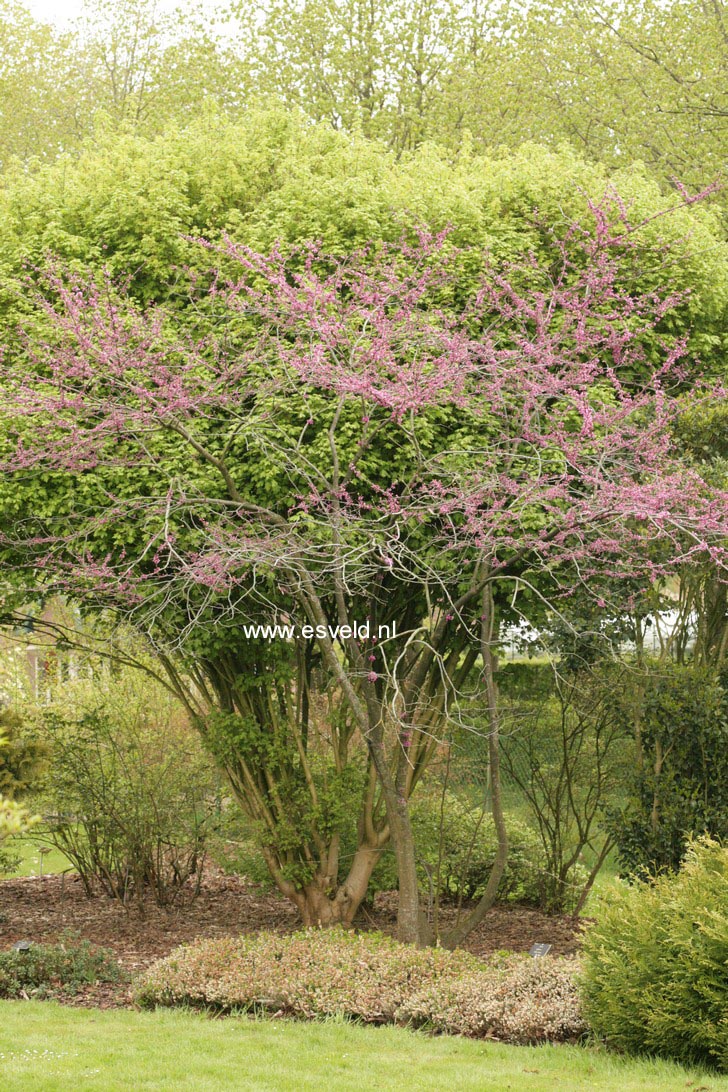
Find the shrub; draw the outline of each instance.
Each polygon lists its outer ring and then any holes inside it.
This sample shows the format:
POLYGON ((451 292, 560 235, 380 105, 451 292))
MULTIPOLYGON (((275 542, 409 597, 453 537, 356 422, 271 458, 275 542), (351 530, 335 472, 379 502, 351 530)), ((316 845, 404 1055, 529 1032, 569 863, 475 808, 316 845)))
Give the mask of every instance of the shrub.
POLYGON ((19 799, 35 788, 47 765, 48 750, 46 745, 37 739, 29 738, 23 731, 24 726, 21 716, 12 710, 6 708, 0 714, 0 792, 6 799, 19 799))
POLYGON ((513 1042, 534 1042, 546 1039, 570 1038, 582 1031, 569 962, 512 957, 487 964, 466 953, 406 946, 377 933, 356 934, 334 929, 324 931, 306 930, 287 936, 264 933, 254 936, 207 940, 179 949, 152 966, 142 978, 134 995, 144 1007, 186 1005, 210 1007, 220 1011, 265 1009, 307 1018, 341 1014, 372 1023, 428 1024, 440 1030, 476 1036, 497 1036, 513 1042), (469 1008, 461 1012, 466 997, 469 1008))
POLYGON ((36 783, 44 771, 47 748, 37 741, 25 738, 19 733, 22 723, 18 715, 10 710, 5 710, 0 715, 0 874, 12 872, 20 862, 20 856, 13 850, 11 839, 16 835, 24 833, 38 819, 18 802, 36 783))
POLYGON ((639 726, 641 758, 635 768, 622 809, 609 809, 608 826, 617 840, 619 861, 625 872, 636 873, 645 870, 655 874, 664 869, 678 870, 690 837, 705 834, 728 839, 728 674, 719 675, 713 668, 659 664, 648 667, 622 695, 623 712, 635 732, 639 726))
POLYGON ((20 861, 19 855, 12 850, 11 841, 14 836, 24 833, 37 821, 38 816, 33 816, 21 805, 0 795, 0 874, 11 872, 16 868, 20 861))
POLYGON ((579 912, 613 841, 601 822, 605 803, 621 790, 630 762, 629 736, 613 696, 622 688, 622 670, 614 665, 590 665, 588 669, 575 670, 567 665, 575 658, 567 646, 559 671, 551 668, 552 680, 548 692, 543 685, 543 665, 533 673, 539 684, 532 693, 524 693, 521 680, 511 688, 511 699, 503 702, 504 716, 513 729, 503 734, 501 753, 504 782, 518 789, 531 822, 538 832, 543 866, 540 872, 538 905, 548 912, 579 912), (586 854, 595 862, 590 873, 580 862, 586 854))
POLYGON ((189 879, 193 893, 199 888, 206 852, 208 834, 217 809, 217 779, 196 733, 187 725, 179 708, 161 689, 138 672, 123 672, 119 677, 77 682, 72 690, 38 714, 39 728, 51 744, 51 772, 43 802, 45 812, 52 813, 45 823, 44 838, 63 852, 78 870, 88 894, 100 889, 125 903, 136 898, 140 904, 148 891, 160 906, 173 902, 189 879))
MULTIPOLYGON (((413 799, 411 817, 416 846, 422 894, 457 900, 478 898, 486 885, 497 852, 497 839, 492 817, 479 806, 474 806, 458 794, 448 791, 443 795, 429 789, 413 799)), ((541 861, 542 853, 537 833, 508 814, 506 820, 509 837, 509 857, 498 893, 499 899, 537 904, 543 884, 541 861)), ((388 848, 373 873, 370 891, 389 890, 397 887, 397 869, 393 851, 388 848)))
POLYGON ((618 886, 601 907, 597 923, 589 928, 584 943, 585 960, 582 990, 587 1018, 593 1030, 612 1045, 627 1052, 658 1054, 686 1064, 711 1064, 728 1070, 728 849, 706 838, 692 844, 679 874, 663 874, 651 883, 618 886))
POLYGON ((66 942, 55 945, 32 945, 28 950, 0 952, 0 997, 6 999, 20 998, 24 995, 37 998, 75 994, 81 986, 101 982, 120 982, 124 976, 113 954, 104 949, 91 946, 88 941, 69 938, 66 942))
POLYGON ((572 960, 515 956, 489 967, 487 971, 452 979, 440 978, 413 995, 398 1008, 397 1017, 418 1026, 427 1026, 439 1031, 462 1034, 471 1037, 490 1037, 516 1044, 530 1044, 542 1041, 565 1041, 575 1039, 587 1030, 574 981, 574 964, 572 960))

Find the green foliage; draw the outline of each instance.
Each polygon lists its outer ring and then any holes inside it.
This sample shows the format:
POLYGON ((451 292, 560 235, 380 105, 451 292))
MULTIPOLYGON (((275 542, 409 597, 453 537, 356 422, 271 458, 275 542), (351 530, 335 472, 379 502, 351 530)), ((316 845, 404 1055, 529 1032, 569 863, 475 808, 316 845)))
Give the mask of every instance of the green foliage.
MULTIPOLYGON (((412 799, 411 812, 421 892, 424 898, 438 895, 446 900, 477 899, 486 885, 496 854, 497 840, 492 819, 482 808, 469 803, 466 798, 449 791, 443 797, 431 788, 412 799)), ((537 833, 514 817, 506 815, 510 843, 509 858, 498 894, 500 900, 539 905, 545 882, 541 861, 542 853, 537 833)), ((270 877, 260 853, 261 830, 228 807, 223 814, 214 849, 216 859, 226 871, 244 875, 253 882, 269 887, 270 877)), ((361 776, 350 767, 348 781, 331 791, 331 807, 336 816, 336 829, 341 837, 340 882, 344 878, 357 843, 357 818, 361 795, 361 776)), ((367 891, 370 900, 377 892, 395 890, 398 884, 397 864, 393 848, 388 844, 373 871, 367 891)))
POLYGON ((51 706, 39 710, 36 716, 37 729, 51 743, 51 769, 45 790, 44 810, 51 813, 44 825, 44 839, 64 853, 77 869, 89 894, 98 886, 112 896, 126 902, 135 897, 141 904, 147 891, 161 906, 173 902, 190 880, 197 891, 205 861, 207 837, 216 812, 217 781, 195 733, 185 723, 180 711, 159 688, 139 674, 128 671, 115 680, 103 674, 90 684, 78 682, 51 706))
POLYGON ((586 855, 600 865, 611 845, 602 825, 602 810, 620 789, 631 765, 630 735, 618 716, 613 696, 620 685, 620 671, 613 665, 583 667, 584 644, 576 657, 570 648, 556 665, 509 665, 504 669, 503 730, 501 751, 504 783, 517 791, 527 810, 528 820, 538 832, 541 860, 539 905, 547 911, 572 911, 580 908, 596 875, 582 865, 586 855))
MULTIPOLYGON (((456 157, 440 146, 427 144, 400 157, 358 134, 335 133, 326 125, 311 126, 291 112, 272 107, 250 109, 236 121, 210 112, 151 140, 139 132, 102 130, 75 155, 47 165, 7 170, 0 193, 0 300, 10 331, 27 308, 23 264, 41 265, 49 252, 75 264, 108 265, 115 274, 128 275, 138 299, 173 302, 180 311, 190 303, 182 267, 201 268, 202 255, 191 237, 218 238, 221 230, 265 252, 279 239, 290 245, 315 238, 327 253, 345 253, 371 242, 397 240, 405 229, 423 223, 438 231, 450 226, 457 245, 489 246, 499 260, 515 259, 531 248, 542 257, 552 257, 551 229, 559 231, 570 218, 585 215, 584 195, 598 199, 611 183, 633 207, 635 219, 650 217, 676 203, 673 195, 665 196, 640 166, 622 168, 612 176, 566 147, 555 150, 529 143, 511 152, 476 154, 465 147, 456 157)), ((693 328, 692 336, 706 362, 718 356, 724 337, 722 321, 728 301, 725 249, 717 219, 707 208, 684 210, 645 226, 636 277, 691 292, 674 314, 678 329, 693 328), (668 241, 676 246, 680 257, 666 265, 661 246, 668 241)), ((463 281, 476 271, 463 269, 463 281)))
POLYGON ((728 692, 720 676, 711 668, 658 664, 635 676, 631 687, 622 692, 623 714, 639 739, 637 771, 624 783, 627 797, 622 809, 610 808, 608 823, 617 840, 619 861, 625 871, 632 874, 645 870, 651 873, 679 868, 689 837, 706 832, 720 838, 728 838, 728 692))
POLYGON ((87 940, 80 940, 72 934, 67 934, 59 944, 32 944, 28 950, 0 952, 0 998, 11 999, 22 997, 41 998, 72 996, 83 986, 100 982, 110 983, 122 981, 123 976, 120 966, 113 954, 105 949, 92 946, 87 940))
POLYGON ((40 740, 28 737, 27 732, 23 732, 23 720, 15 711, 7 709, 0 712, 0 795, 10 799, 20 798, 35 788, 47 768, 47 747, 40 740))
MULTIPOLYGON (((267 811, 264 816, 252 806, 246 794, 238 789, 236 795, 245 815, 228 808, 222 818, 216 839, 218 853, 227 869, 243 873, 252 881, 267 884, 266 867, 260 850, 265 849, 275 859, 283 879, 301 889, 312 880, 317 865, 310 852, 311 846, 341 838, 353 856, 357 846, 357 824, 367 779, 358 755, 340 769, 324 744, 320 725, 309 725, 304 758, 302 741, 288 719, 277 719, 272 713, 266 718, 217 711, 205 718, 204 736, 206 745, 222 768, 234 771, 241 762, 258 784, 260 797, 266 799, 267 811), (266 821, 273 814, 274 822, 266 821)), ((345 851, 341 861, 340 880, 344 879, 352 860, 345 851)))
POLYGON ((12 843, 12 837, 24 833, 36 822, 38 817, 32 815, 21 805, 0 795, 0 874, 13 872, 20 862, 20 858, 12 843))
MULTIPOLYGON (((662 179, 677 177, 686 182, 707 182, 721 172, 725 155, 724 130, 710 122, 725 110, 725 46, 723 5, 690 0, 684 4, 655 0, 606 0, 596 9, 586 8, 576 0, 563 0, 555 6, 543 2, 530 5, 510 60, 511 95, 524 94, 525 100, 506 137, 509 143, 530 134, 547 134, 550 140, 566 139, 598 159, 613 164, 642 160, 662 179)), ((470 86, 470 102, 481 118, 485 112, 474 98, 479 76, 470 86)), ((480 79, 490 77, 480 64, 480 79)))
POLYGON ((614 888, 600 904, 596 923, 587 930, 584 945, 583 995, 587 1018, 595 1032, 621 1051, 658 1055, 683 1062, 707 1064, 728 1070, 728 849, 707 838, 691 844, 683 867, 678 874, 664 874, 650 883, 614 888))
POLYGON ((36 785, 46 765, 47 749, 44 745, 19 734, 20 718, 9 709, 0 713, 0 874, 11 872, 18 866, 19 858, 13 848, 12 837, 27 831, 38 819, 14 798, 23 795, 36 785))
POLYGON ((182 948, 152 966, 135 988, 136 1001, 145 1007, 187 1005, 222 1010, 269 1010, 306 1018, 342 1015, 373 1023, 425 1023, 441 1030, 518 1042, 571 1039, 583 1031, 569 960, 531 960, 527 957, 501 958, 487 964, 463 952, 413 948, 376 933, 349 934, 337 928, 324 932, 308 930, 288 936, 264 933, 255 936, 206 941, 182 948), (469 1008, 460 1007, 454 998, 468 995, 469 1008))
POLYGON ((459 0, 392 0, 386 5, 357 0, 274 0, 263 8, 257 0, 207 6, 204 18, 194 9, 165 14, 150 0, 92 0, 70 32, 60 33, 36 21, 19 5, 7 0, 0 11, 5 76, 0 94, 3 124, 0 159, 48 157, 72 150, 110 126, 151 136, 207 112, 215 102, 233 118, 251 101, 277 102, 332 131, 362 132, 401 155, 436 141, 454 150, 514 148, 534 139, 556 148, 569 142, 589 157, 617 168, 635 161, 644 161, 664 184, 676 176, 687 183, 704 183, 720 173, 725 159, 724 13, 720 3, 604 0, 597 13, 574 0, 536 1, 523 6, 494 3, 472 5, 459 0), (224 37, 215 33, 215 7, 222 18, 236 14, 224 37))
MULTIPOLYGON (((424 897, 437 895, 448 900, 478 899, 486 885, 497 853, 497 838, 492 818, 481 806, 475 806, 463 796, 448 790, 443 794, 430 787, 414 797, 411 806, 411 820, 415 839, 421 890, 424 897)), ((506 822, 509 838, 509 856, 498 892, 498 899, 538 905, 545 880, 541 863, 542 853, 537 833, 507 813, 506 822)), ((369 893, 397 888, 397 868, 393 850, 387 849, 373 873, 369 893)))
POLYGON ((3 47, 4 76, 0 94, 0 111, 3 121, 0 137, 0 162, 6 167, 16 156, 21 160, 49 159, 76 149, 82 141, 111 126, 150 133, 204 111, 206 102, 214 100, 233 111, 246 81, 246 73, 234 53, 210 33, 208 11, 203 18, 188 7, 187 12, 162 12, 153 0, 86 0, 78 17, 65 29, 34 20, 26 8, 11 0, 0 4, 0 41, 3 47))

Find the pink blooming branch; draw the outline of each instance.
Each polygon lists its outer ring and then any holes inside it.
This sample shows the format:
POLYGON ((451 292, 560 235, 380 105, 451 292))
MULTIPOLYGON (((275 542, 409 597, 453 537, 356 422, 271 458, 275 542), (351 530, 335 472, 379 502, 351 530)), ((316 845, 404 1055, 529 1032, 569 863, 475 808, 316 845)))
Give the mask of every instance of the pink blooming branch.
POLYGON ((504 268, 477 254, 482 273, 467 291, 458 276, 463 255, 442 235, 333 260, 316 248, 262 255, 230 239, 206 248, 218 267, 198 306, 206 318, 204 335, 158 307, 141 312, 109 278, 81 278, 52 266, 37 302, 46 324, 46 337, 27 336, 23 355, 3 364, 4 469, 22 487, 51 472, 59 483, 94 473, 83 505, 68 494, 64 513, 39 515, 4 535, 8 550, 23 551, 68 591, 143 605, 247 594, 280 577, 289 594, 374 595, 383 580, 435 585, 454 603, 484 567, 492 574, 539 570, 563 582, 599 576, 657 579, 675 568, 707 559, 725 566, 728 499, 682 462, 673 442, 674 424, 687 403, 725 395, 691 378, 687 340, 660 334, 662 321, 683 304, 684 296, 629 288, 629 273, 643 253, 624 205, 613 195, 590 207, 591 225, 572 225, 554 245, 547 267, 532 254, 504 268), (131 545, 113 547, 113 530, 129 522, 131 545))

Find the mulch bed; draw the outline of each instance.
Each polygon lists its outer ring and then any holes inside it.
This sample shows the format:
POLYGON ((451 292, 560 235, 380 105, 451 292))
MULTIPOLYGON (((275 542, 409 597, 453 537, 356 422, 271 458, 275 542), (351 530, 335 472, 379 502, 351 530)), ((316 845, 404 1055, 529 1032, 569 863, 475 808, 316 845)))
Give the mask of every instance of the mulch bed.
MULTIPOLYGON (((204 880, 199 896, 194 900, 187 898, 170 908, 162 909, 149 902, 140 910, 136 905, 126 908, 104 895, 88 899, 77 875, 0 880, 0 949, 6 949, 19 940, 54 943, 68 931, 112 951, 128 974, 134 975, 179 945, 195 939, 270 930, 290 933, 301 925, 293 906, 278 895, 238 877, 211 870, 204 880)), ((554 955, 573 954, 579 947, 580 925, 567 916, 548 916, 532 908, 509 904, 494 906, 464 944, 469 951, 481 957, 496 951, 528 951, 535 942, 551 943, 554 955)), ((396 892, 377 895, 373 906, 362 911, 356 925, 393 934, 396 924, 396 892)), ((105 1008, 131 1005, 128 986, 100 985, 83 989, 70 1003, 105 1008)), ((454 920, 455 908, 447 907, 440 912, 443 926, 454 920)))

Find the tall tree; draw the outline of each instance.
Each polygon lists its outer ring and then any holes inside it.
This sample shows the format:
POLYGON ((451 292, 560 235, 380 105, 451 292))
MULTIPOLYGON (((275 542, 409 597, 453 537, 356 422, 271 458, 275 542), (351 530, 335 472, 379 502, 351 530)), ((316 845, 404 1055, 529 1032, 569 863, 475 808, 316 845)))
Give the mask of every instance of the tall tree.
MULTIPOLYGON (((198 300, 201 329, 192 336, 171 311, 141 311, 109 282, 51 273, 44 338, 29 328, 28 352, 4 369, 4 467, 12 474, 17 526, 4 536, 6 561, 38 568, 45 585, 121 611, 166 649, 176 686, 184 681, 169 659, 169 647, 181 654, 208 700, 197 716, 243 804, 271 822, 270 846, 286 847, 276 824, 303 791, 316 818, 310 839, 297 832, 304 872, 290 873, 271 849, 269 862, 278 885, 315 921, 350 920, 383 839, 391 836, 400 874, 399 929, 403 940, 424 940, 408 800, 452 721, 463 719, 462 690, 479 655, 483 663, 482 706, 497 776, 498 710, 494 676, 495 592, 528 588, 555 611, 574 586, 598 579, 656 581, 679 565, 725 562, 726 497, 679 460, 671 439, 685 340, 657 332, 681 301, 678 295, 624 288, 641 256, 640 230, 619 198, 588 205, 588 220, 551 233, 548 258, 502 265, 428 235, 340 260, 311 247, 264 255, 228 239, 207 249, 214 259, 198 300), (365 747, 370 770, 361 788, 359 848, 347 878, 339 882, 336 831, 321 799, 310 718, 318 700, 317 693, 333 688, 343 711, 337 732, 339 764, 355 738, 365 747), (266 615, 297 627, 281 645, 245 645, 241 627, 266 615), (357 634, 355 622, 391 630, 357 634), (377 786, 386 808, 377 815, 377 786)), ((507 848, 498 793, 493 795, 502 869, 507 848)), ((497 871, 469 925, 481 918, 498 887, 497 871)))

